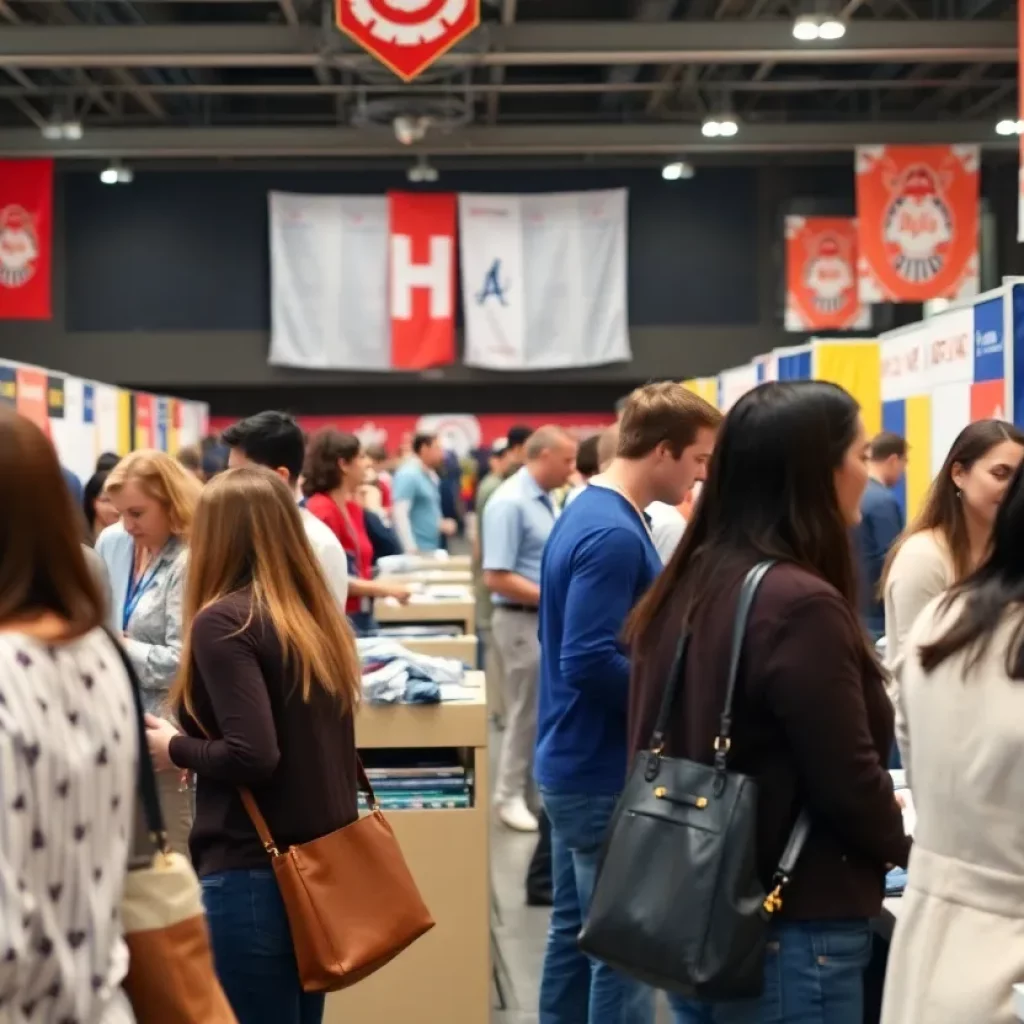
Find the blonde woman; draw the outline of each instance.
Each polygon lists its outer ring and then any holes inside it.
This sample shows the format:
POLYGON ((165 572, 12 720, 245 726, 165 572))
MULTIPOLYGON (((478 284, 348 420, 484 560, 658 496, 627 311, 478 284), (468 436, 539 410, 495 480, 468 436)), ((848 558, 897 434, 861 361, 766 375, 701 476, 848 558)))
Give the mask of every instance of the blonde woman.
MULTIPOLYGON (((182 656, 182 602, 188 538, 201 484, 172 457, 160 451, 140 450, 125 457, 111 472, 104 488, 120 515, 120 521, 104 530, 97 540, 96 551, 104 563, 110 580, 113 627, 123 636, 125 646, 139 677, 147 710, 162 713, 182 656)), ((186 853, 191 822, 191 799, 187 775, 165 771, 158 777, 170 844, 176 852, 186 853)))
POLYGON ((360 694, 360 674, 353 636, 312 551, 293 494, 279 476, 263 468, 243 468, 219 474, 204 490, 195 519, 185 604, 186 641, 181 674, 171 696, 182 732, 161 718, 148 717, 148 744, 157 767, 194 771, 198 777, 196 816, 191 839, 191 856, 202 881, 219 977, 241 1024, 320 1024, 324 996, 302 992, 286 915, 268 857, 240 800, 239 787, 250 788, 281 850, 321 837, 354 821, 357 816, 357 766, 352 712, 360 694))

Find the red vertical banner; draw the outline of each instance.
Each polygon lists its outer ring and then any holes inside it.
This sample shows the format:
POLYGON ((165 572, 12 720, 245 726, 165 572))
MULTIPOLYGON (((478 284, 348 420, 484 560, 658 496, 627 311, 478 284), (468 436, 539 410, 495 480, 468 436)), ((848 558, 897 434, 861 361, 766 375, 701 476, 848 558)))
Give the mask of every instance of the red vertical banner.
POLYGON ((419 370, 453 363, 456 359, 454 320, 455 301, 457 197, 453 194, 418 194, 389 192, 389 293, 391 320, 391 368, 398 370, 419 370))
POLYGON ((972 422, 984 419, 1005 419, 1005 398, 1006 382, 1002 379, 972 383, 970 391, 970 416, 972 422))
POLYGON ((153 396, 145 393, 136 393, 134 397, 135 421, 135 448, 151 448, 155 447, 153 426, 154 422, 153 396))
POLYGON ((53 160, 0 160, 0 319, 43 320, 52 318, 51 286, 52 265, 53 160))
POLYGON ((29 419, 42 429, 47 436, 51 434, 48 410, 48 377, 45 371, 30 368, 18 367, 16 371, 17 390, 16 395, 16 408, 19 413, 29 419))
POLYGON ((857 284, 857 227, 854 218, 787 216, 785 220, 787 297, 785 315, 786 331, 861 330, 871 326, 871 308, 860 303, 857 284))
POLYGON ((979 229, 979 147, 969 145, 957 146, 869 146, 856 149, 856 192, 859 251, 859 291, 862 302, 922 302, 937 298, 957 299, 976 295, 979 287, 978 233, 979 229))

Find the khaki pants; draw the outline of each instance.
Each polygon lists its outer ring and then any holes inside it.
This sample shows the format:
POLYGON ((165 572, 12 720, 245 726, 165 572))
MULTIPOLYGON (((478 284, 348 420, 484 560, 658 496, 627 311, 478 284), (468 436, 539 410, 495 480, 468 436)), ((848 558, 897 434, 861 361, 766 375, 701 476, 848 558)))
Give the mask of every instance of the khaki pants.
POLYGON ((190 785, 183 793, 181 789, 181 772, 176 770, 157 773, 157 783, 168 843, 172 851, 189 856, 188 841, 193 819, 193 806, 194 792, 190 785))
POLYGON ((506 609, 497 604, 494 608, 491 624, 494 642, 502 664, 504 689, 505 729, 501 737, 501 746, 495 788, 495 803, 499 805, 516 798, 527 799, 530 792, 537 726, 537 710, 540 651, 537 614, 506 609))
POLYGON ((484 650, 484 668, 486 679, 489 713, 503 723, 505 715, 504 688, 504 676, 500 652, 497 646, 491 625, 480 625, 478 631, 484 650))

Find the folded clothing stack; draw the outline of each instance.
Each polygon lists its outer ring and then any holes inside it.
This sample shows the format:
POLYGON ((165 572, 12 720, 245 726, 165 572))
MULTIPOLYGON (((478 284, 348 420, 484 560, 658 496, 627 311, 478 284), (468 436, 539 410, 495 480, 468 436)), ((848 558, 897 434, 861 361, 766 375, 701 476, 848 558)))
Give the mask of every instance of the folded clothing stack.
POLYGON ((464 666, 455 659, 439 658, 411 652, 395 641, 384 637, 369 637, 357 639, 363 677, 363 694, 369 703, 440 703, 442 684, 462 684, 465 672, 464 666))

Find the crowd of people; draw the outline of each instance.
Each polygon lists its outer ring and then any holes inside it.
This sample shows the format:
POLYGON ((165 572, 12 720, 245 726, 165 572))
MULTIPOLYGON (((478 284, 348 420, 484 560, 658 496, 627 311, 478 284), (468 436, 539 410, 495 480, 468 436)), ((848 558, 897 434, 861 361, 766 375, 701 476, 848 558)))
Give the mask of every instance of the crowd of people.
MULTIPOLYGON (((1011 1024, 1011 985, 1024 981, 1024 775, 1018 770, 1024 745, 1024 434, 1001 420, 971 423, 956 440, 917 517, 908 527, 894 492, 913 452, 892 433, 867 438, 857 404, 842 388, 818 382, 762 384, 725 416, 677 383, 662 382, 632 392, 613 427, 581 442, 558 427, 516 428, 492 448, 475 495, 472 540, 481 646, 500 749, 492 802, 505 828, 539 835, 525 890, 528 903, 552 906, 539 1005, 540 1024, 652 1024, 655 992, 648 984, 584 954, 576 942, 601 883, 602 853, 634 759, 647 756, 661 711, 657 756, 724 765, 757 780, 755 871, 767 894, 797 818, 806 815, 811 828, 775 913, 766 913, 762 995, 709 1001, 678 988, 667 995, 675 1024, 861 1024, 873 934, 890 868, 910 865, 885 986, 884 1024, 1011 1024), (741 587, 753 567, 769 564, 739 648, 732 633, 741 587), (902 760, 917 811, 912 837, 889 768, 902 760), (731 660, 739 658, 727 743, 721 743, 722 711, 731 660)), ((267 411, 239 422, 202 450, 102 455, 93 478, 77 490, 41 430, 15 412, 0 409, 0 966, 0 1003, 17 1021, 130 1023, 120 903, 133 850, 138 758, 155 765, 170 849, 189 856, 200 879, 217 976, 240 1024, 318 1024, 324 996, 303 991, 284 905, 268 855, 239 793, 250 790, 282 850, 326 835, 357 820, 358 765, 352 717, 362 689, 355 637, 373 633, 375 599, 410 600, 409 588, 374 571, 385 554, 437 551, 461 530, 461 511, 443 484, 446 454, 436 436, 417 436, 400 463, 329 426, 308 438, 290 415, 267 411), (132 688, 139 686, 145 729, 137 736, 132 688)), ((637 928, 654 927, 686 893, 687 878, 666 876, 663 908, 638 908, 637 928)), ((687 807, 705 807, 708 796, 686 794, 687 807)))

